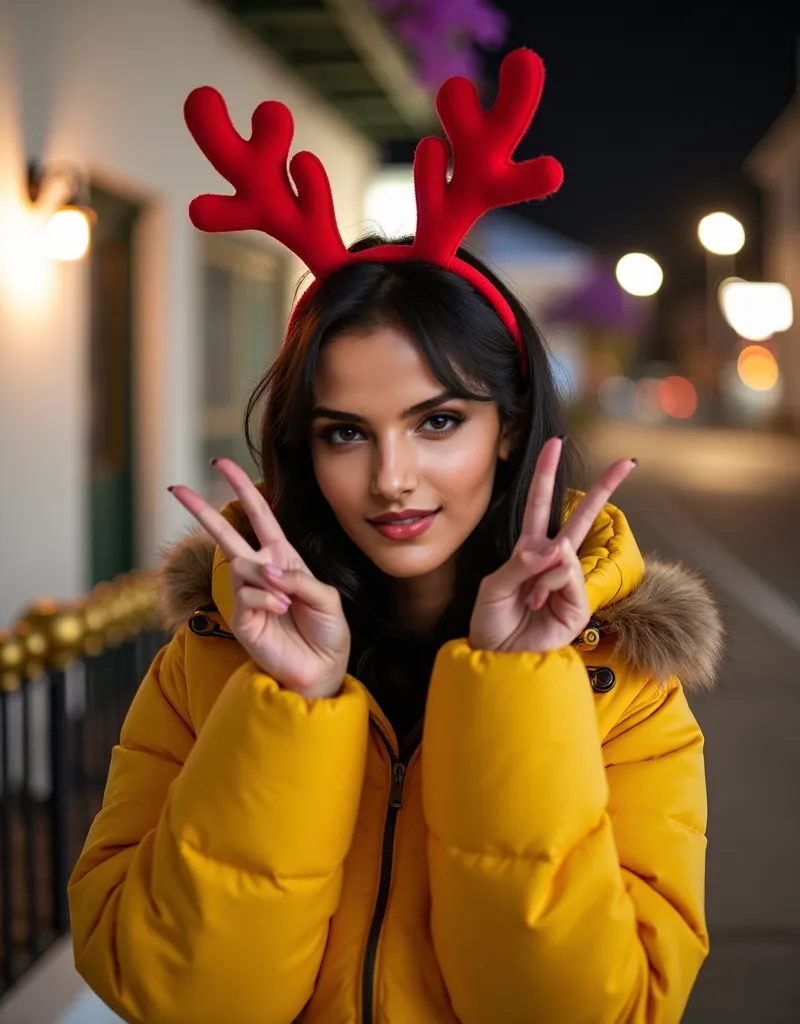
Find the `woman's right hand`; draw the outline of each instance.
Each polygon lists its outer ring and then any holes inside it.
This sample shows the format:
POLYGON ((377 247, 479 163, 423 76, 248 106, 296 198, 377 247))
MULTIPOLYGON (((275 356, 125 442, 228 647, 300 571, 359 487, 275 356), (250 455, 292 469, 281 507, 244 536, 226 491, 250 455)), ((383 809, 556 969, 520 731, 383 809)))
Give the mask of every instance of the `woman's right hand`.
POLYGON ((180 485, 169 490, 206 530, 230 560, 234 608, 228 627, 254 662, 284 688, 310 698, 331 697, 339 693, 347 668, 350 650, 350 633, 337 589, 316 580, 287 540, 269 505, 241 467, 227 458, 214 463, 235 491, 262 547, 256 551, 222 516, 190 488, 180 485))

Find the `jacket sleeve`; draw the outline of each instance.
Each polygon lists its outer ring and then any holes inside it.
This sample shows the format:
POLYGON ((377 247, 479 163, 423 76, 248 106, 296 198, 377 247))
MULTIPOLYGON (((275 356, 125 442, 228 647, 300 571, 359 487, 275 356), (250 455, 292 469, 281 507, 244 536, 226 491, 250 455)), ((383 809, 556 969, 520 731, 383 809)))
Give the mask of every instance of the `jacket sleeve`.
POLYGON ((441 649, 431 679, 423 752, 423 795, 428 834, 434 944, 454 1009, 463 1024, 541 1020, 566 1024, 678 1024, 708 947, 704 915, 706 796, 701 733, 675 677, 664 688, 645 682, 602 745, 594 697, 581 656, 572 647, 543 655, 479 652, 460 639, 441 649))
POLYGON ((361 794, 369 718, 364 693, 349 676, 337 698, 310 700, 283 690, 248 660, 229 677, 195 741, 187 705, 181 633, 156 657, 133 702, 113 756, 102 809, 95 819, 68 887, 76 965, 88 983, 125 1021, 145 1024, 214 1024, 235 1019, 238 1024, 285 1024, 297 1016, 312 993, 327 938, 329 922, 340 897, 343 862, 353 834, 361 794))

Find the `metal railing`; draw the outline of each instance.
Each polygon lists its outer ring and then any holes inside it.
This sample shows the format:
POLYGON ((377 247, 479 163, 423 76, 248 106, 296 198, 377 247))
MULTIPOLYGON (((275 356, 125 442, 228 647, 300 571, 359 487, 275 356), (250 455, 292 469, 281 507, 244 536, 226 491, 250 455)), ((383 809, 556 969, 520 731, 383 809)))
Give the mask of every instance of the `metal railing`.
POLYGON ((111 753, 131 701, 155 653, 168 640, 157 625, 155 582, 153 577, 135 572, 99 586, 86 598, 77 602, 38 601, 7 631, 0 631, 0 997, 69 927, 66 886, 92 821, 101 806, 111 753))

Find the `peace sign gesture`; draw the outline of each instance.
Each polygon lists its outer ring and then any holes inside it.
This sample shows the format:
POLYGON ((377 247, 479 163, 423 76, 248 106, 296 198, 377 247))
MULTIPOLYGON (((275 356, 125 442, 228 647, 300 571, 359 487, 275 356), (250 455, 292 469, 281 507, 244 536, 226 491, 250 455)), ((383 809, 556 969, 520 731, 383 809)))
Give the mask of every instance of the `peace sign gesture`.
POLYGON ((269 505, 241 467, 226 458, 214 463, 235 491, 262 547, 257 551, 219 513, 187 486, 170 487, 171 492, 207 531, 230 560, 234 608, 228 627, 254 662, 284 688, 312 698, 336 696, 346 673, 350 647, 350 634, 338 591, 315 578, 286 538, 269 505))
POLYGON ((629 474, 636 464, 634 460, 622 460, 609 467, 588 491, 556 538, 549 540, 547 536, 556 474, 562 451, 562 439, 553 438, 547 441, 540 452, 528 497, 520 537, 507 563, 483 580, 479 589, 470 625, 470 644, 474 649, 544 653, 565 647, 586 627, 590 614, 583 576, 577 552, 612 493, 629 474))

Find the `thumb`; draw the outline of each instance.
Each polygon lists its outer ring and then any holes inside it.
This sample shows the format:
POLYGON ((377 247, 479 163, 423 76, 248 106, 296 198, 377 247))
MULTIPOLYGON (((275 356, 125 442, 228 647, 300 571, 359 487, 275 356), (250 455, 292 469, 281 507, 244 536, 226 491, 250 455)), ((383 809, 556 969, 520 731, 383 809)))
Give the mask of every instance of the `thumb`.
POLYGON ((323 583, 306 570, 300 569, 284 569, 270 564, 262 567, 265 577, 275 590, 290 597, 296 597, 312 609, 327 614, 335 614, 341 610, 341 602, 339 592, 333 587, 323 583))
POLYGON ((559 554, 559 548, 551 543, 541 551, 527 550, 519 550, 498 570, 484 580, 485 590, 483 599, 494 600, 502 600, 515 596, 524 583, 556 564, 559 554))

